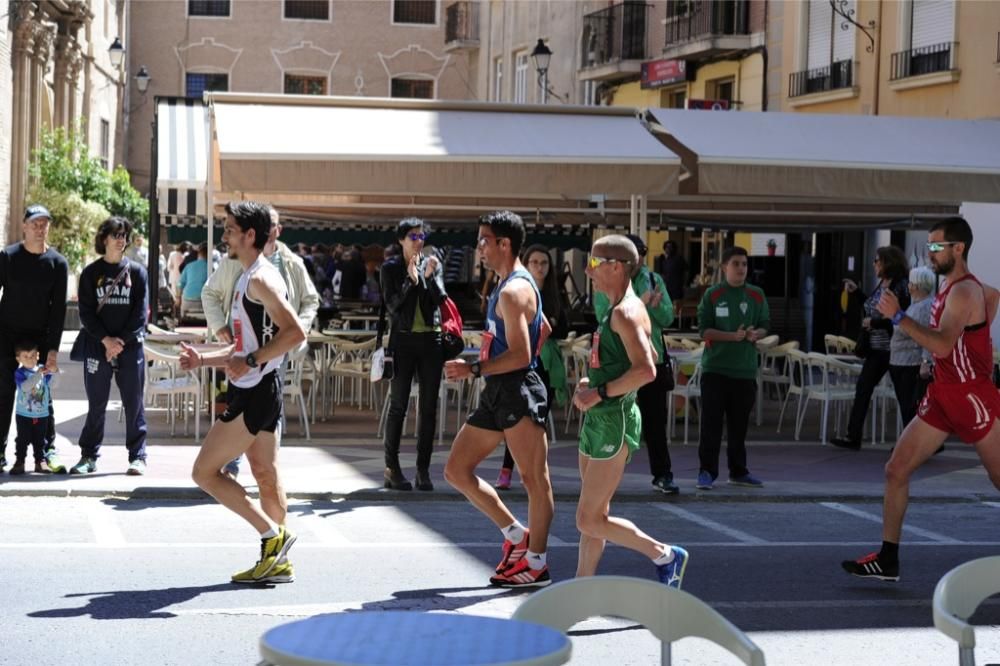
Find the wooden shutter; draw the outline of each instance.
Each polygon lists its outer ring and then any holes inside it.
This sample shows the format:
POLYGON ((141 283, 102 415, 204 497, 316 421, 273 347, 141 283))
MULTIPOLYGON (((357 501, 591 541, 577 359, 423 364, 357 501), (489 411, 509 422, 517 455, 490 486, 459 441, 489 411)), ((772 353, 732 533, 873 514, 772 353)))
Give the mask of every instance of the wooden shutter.
POLYGON ((808 6, 808 38, 807 65, 806 69, 811 70, 829 65, 831 61, 831 39, 833 12, 828 0, 810 0, 808 6))
POLYGON ((912 11, 912 29, 911 48, 917 48, 944 43, 954 42, 954 21, 955 11, 954 0, 914 0, 912 11))

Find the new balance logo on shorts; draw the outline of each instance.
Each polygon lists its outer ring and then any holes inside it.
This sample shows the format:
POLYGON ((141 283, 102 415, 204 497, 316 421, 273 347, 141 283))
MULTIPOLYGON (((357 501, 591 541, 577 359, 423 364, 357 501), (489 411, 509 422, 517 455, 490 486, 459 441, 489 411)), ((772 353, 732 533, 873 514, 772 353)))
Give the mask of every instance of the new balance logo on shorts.
POLYGON ((604 453, 612 453, 616 450, 614 449, 616 448, 614 444, 606 444, 600 449, 604 453))

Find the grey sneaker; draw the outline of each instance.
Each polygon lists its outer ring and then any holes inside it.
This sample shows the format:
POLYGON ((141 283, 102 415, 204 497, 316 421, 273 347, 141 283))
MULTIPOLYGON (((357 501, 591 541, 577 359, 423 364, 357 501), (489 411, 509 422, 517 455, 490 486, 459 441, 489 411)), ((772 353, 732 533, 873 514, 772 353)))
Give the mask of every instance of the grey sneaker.
POLYGON ((674 495, 679 494, 679 487, 674 483, 672 474, 667 474, 667 475, 655 477, 652 482, 652 485, 661 492, 667 495, 674 495))
POLYGON ((70 474, 76 475, 77 474, 88 474, 96 471, 96 458, 82 457, 79 462, 70 469, 70 474))
POLYGON ((126 474, 132 476, 140 476, 145 474, 146 470, 146 462, 142 459, 135 459, 129 463, 126 474))

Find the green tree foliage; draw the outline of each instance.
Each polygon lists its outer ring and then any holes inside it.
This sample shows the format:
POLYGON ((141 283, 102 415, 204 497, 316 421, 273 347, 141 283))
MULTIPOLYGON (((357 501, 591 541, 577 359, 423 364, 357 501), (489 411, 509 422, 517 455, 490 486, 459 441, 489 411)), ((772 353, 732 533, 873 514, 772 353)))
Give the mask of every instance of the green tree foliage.
POLYGON ((40 147, 35 151, 29 170, 33 183, 29 191, 29 200, 46 205, 53 217, 50 240, 67 258, 73 268, 81 268, 100 223, 110 215, 123 216, 133 222, 139 234, 145 235, 149 216, 148 201, 131 186, 128 172, 120 165, 110 173, 89 152, 82 139, 83 131, 81 122, 76 132, 68 132, 63 128, 42 131, 40 147))

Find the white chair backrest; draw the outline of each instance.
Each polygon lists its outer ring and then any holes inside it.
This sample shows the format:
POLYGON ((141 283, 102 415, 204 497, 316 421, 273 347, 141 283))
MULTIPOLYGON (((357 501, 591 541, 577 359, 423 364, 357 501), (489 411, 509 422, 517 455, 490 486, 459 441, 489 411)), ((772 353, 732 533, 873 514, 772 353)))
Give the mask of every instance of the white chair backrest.
POLYGON ((838 336, 833 334, 826 334, 824 337, 824 349, 826 354, 840 353, 840 348, 838 336))
POLYGON ((786 371, 790 385, 802 388, 809 385, 809 381, 807 369, 808 361, 807 354, 796 349, 789 349, 786 353, 786 371))
MULTIPOLYGON (((933 596, 933 615, 935 627, 940 631, 958 642, 960 650, 969 650, 968 656, 971 660, 971 651, 975 646, 974 627, 966 622, 984 600, 1000 591, 1000 556, 991 556, 970 561, 956 567, 944 575, 937 584, 933 596)), ((962 665, 974 663, 971 661, 961 661, 962 665)))
POLYGON ((595 616, 617 616, 641 623, 662 642, 665 655, 671 642, 690 636, 703 638, 722 646, 750 666, 764 666, 764 653, 746 635, 712 608, 689 593, 666 586, 656 581, 622 576, 593 576, 564 581, 534 594, 523 602, 513 615, 513 619, 541 624, 564 632, 579 622, 595 616))

